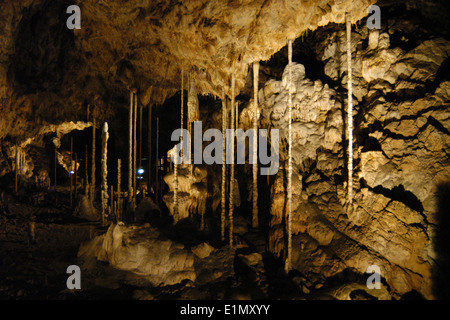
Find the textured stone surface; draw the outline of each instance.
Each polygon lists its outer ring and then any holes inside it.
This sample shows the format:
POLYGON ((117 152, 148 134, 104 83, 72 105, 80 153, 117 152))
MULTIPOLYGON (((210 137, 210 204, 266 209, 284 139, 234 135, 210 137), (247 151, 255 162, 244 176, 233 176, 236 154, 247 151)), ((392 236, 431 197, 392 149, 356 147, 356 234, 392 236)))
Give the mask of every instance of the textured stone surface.
POLYGON ((126 226, 120 224, 110 226, 106 234, 97 237, 79 248, 78 258, 82 261, 87 261, 94 259, 107 262, 116 268, 123 270, 130 271, 144 277, 155 285, 159 285, 163 284, 168 285, 179 283, 183 280, 188 279, 192 281, 196 280, 196 274, 194 268, 194 257, 193 253, 182 245, 168 240, 163 240, 159 239, 159 232, 149 226, 126 226))
POLYGON ((208 185, 207 172, 214 174, 206 167, 200 167, 196 166, 191 173, 192 165, 184 164, 179 166, 178 173, 178 197, 179 207, 178 214, 175 215, 173 199, 175 182, 174 171, 167 174, 164 178, 165 183, 169 186, 169 192, 164 195, 163 199, 167 206, 176 223, 182 219, 189 217, 191 215, 204 215, 209 208, 215 211, 221 199, 220 189, 220 185, 214 184, 208 190, 208 185))
MULTIPOLYGON (((433 250, 433 232, 436 221, 438 186, 448 180, 450 165, 446 151, 450 147, 448 81, 441 82, 429 93, 420 95, 427 81, 433 81, 449 50, 449 42, 441 38, 426 41, 407 52, 391 45, 389 33, 381 31, 377 36, 361 31, 352 34, 353 69, 355 102, 354 117, 362 116, 355 127, 356 139, 354 188, 355 192, 353 212, 349 217, 344 209, 346 193, 346 165, 344 159, 343 135, 347 139, 342 118, 342 108, 346 108, 346 100, 341 102, 335 92, 319 81, 312 82, 305 75, 304 69, 297 64, 293 69, 293 139, 294 181, 303 180, 303 184, 293 188, 293 266, 313 282, 351 270, 364 273, 369 265, 377 264, 394 295, 400 295, 415 289, 426 297, 432 297, 432 268, 435 257, 433 250), (385 92, 390 92, 399 98, 387 101, 385 92), (367 38, 370 43, 365 50, 357 50, 367 38)), ((286 67, 281 81, 269 80, 260 91, 263 126, 280 129, 280 141, 287 141, 287 94, 286 67)), ((285 227, 287 180, 281 169, 272 187, 270 250, 283 257, 286 253, 285 242, 287 231, 285 227)), ((325 62, 325 73, 346 88, 346 45, 343 31, 337 31, 329 35, 319 54, 325 62)), ((287 143, 281 151, 282 158, 286 157, 287 143)), ((337 295, 343 300, 347 294, 342 290, 337 295)))

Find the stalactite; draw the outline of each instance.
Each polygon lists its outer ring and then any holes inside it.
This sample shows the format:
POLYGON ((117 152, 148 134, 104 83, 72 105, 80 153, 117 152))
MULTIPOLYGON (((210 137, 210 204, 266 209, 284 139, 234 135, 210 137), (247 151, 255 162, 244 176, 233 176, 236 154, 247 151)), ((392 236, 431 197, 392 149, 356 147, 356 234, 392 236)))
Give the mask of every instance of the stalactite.
POLYGON ((102 134, 102 157, 101 161, 102 171, 102 189, 101 193, 102 197, 102 224, 105 225, 106 221, 108 202, 108 193, 107 172, 108 174, 107 167, 107 144, 109 137, 108 128, 108 124, 109 123, 105 122, 103 127, 102 134))
POLYGON ((96 120, 95 115, 93 110, 93 130, 92 147, 91 168, 91 183, 90 187, 91 187, 90 197, 90 201, 94 204, 95 196, 95 182, 96 184, 95 178, 95 174, 96 168, 95 164, 96 142, 96 120))
MULTIPOLYGON (((230 189, 229 194, 230 192, 229 209, 229 245, 231 249, 233 246, 233 224, 234 202, 234 181, 235 177, 234 166, 234 159, 233 160, 230 166, 231 173, 230 174, 230 189)), ((233 71, 231 81, 231 120, 231 124, 230 126, 233 131, 235 123, 235 65, 233 61, 233 71)), ((234 138, 230 142, 232 149, 233 158, 234 156, 234 138)))
POLYGON ((226 209, 226 117, 227 113, 225 91, 224 86, 222 89, 222 136, 223 140, 222 169, 222 174, 221 197, 221 238, 223 242, 225 239, 225 231, 226 209))
POLYGON ((258 174, 258 161, 257 154, 258 142, 257 138, 258 136, 257 132, 258 126, 258 83, 259 67, 259 63, 253 63, 254 93, 254 108, 253 127, 254 131, 253 148, 253 181, 252 204, 252 228, 258 228, 259 224, 258 217, 258 182, 257 178, 258 174))
POLYGON ((290 271, 291 267, 292 251, 292 91, 291 93, 292 87, 292 40, 288 40, 288 48, 289 80, 288 89, 288 118, 289 116, 288 125, 288 185, 287 187, 288 195, 287 199, 288 203, 288 243, 287 258, 285 262, 285 269, 286 273, 290 271))
POLYGON ((133 180, 133 164, 132 166, 133 160, 133 151, 132 153, 133 147, 133 112, 134 108, 133 104, 134 100, 133 97, 133 93, 134 92, 130 91, 130 99, 129 120, 129 138, 128 169, 128 203, 131 209, 132 205, 132 198, 133 190, 132 192, 133 186, 132 182, 133 180))
POLYGON ((347 48, 347 71, 348 77, 347 81, 348 89, 348 111, 347 109, 348 123, 347 129, 348 131, 348 189, 347 212, 349 218, 352 212, 353 190, 353 112, 352 89, 352 67, 351 44, 351 17, 350 13, 346 13, 346 26, 347 48))
POLYGON ((117 222, 120 222, 122 218, 121 213, 122 206, 121 205, 121 197, 122 199, 121 192, 121 159, 118 159, 117 178, 117 210, 116 212, 117 222))

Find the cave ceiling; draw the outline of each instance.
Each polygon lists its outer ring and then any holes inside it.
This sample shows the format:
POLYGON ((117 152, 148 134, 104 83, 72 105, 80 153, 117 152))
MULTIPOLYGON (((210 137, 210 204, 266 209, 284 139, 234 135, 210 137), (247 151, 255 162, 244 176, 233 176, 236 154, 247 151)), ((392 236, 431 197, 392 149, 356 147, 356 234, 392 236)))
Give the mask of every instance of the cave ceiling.
POLYGON ((284 46, 288 38, 294 39, 311 30, 332 22, 344 23, 346 11, 350 11, 353 23, 368 15, 367 9, 375 0, 301 1, 274 0, 230 1, 215 0, 183 1, 96 1, 92 0, 78 1, 62 1, 57 5, 51 1, 35 0, 15 0, 2 3, 1 23, 3 31, 1 53, 3 80, 8 79, 1 91, 6 92, 6 87, 20 87, 15 84, 25 72, 10 72, 18 68, 10 65, 24 63, 23 59, 37 57, 35 64, 45 62, 44 66, 31 68, 29 77, 38 84, 43 81, 36 76, 42 69, 51 68, 55 61, 64 72, 56 71, 50 74, 51 81, 59 83, 50 85, 52 90, 63 85, 71 98, 66 100, 76 102, 77 98, 94 97, 108 91, 113 92, 128 90, 134 88, 138 90, 142 105, 159 104, 181 88, 181 70, 191 74, 196 82, 198 93, 221 97, 223 86, 227 95, 231 96, 230 81, 234 65, 237 93, 244 86, 249 65, 254 62, 267 60, 284 46), (60 11, 71 4, 77 4, 81 9, 81 29, 72 31, 63 30, 68 14, 60 11), (34 43, 36 54, 23 57, 22 52, 29 49, 18 44, 21 33, 35 33, 35 37, 21 40, 34 43), (33 30, 24 30, 23 24, 33 30))

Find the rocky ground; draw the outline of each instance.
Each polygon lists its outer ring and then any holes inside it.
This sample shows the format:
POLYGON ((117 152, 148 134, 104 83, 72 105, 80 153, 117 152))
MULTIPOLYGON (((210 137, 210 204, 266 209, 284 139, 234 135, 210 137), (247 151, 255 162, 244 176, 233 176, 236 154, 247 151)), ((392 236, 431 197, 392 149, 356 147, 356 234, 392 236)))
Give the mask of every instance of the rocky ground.
MULTIPOLYGON (((169 226, 164 217, 148 215, 149 222, 142 224, 113 224, 108 228, 102 228, 99 223, 87 221, 74 215, 65 200, 56 207, 53 194, 42 195, 38 203, 19 204, 20 198, 3 191, 1 204, 0 247, 0 298, 6 299, 175 299, 391 299, 390 295, 385 286, 375 293, 368 290, 362 277, 354 274, 342 275, 321 284, 312 282, 299 272, 285 274, 283 261, 264 249, 267 245, 262 232, 249 228, 249 222, 238 216, 236 220, 241 234, 236 248, 231 251, 217 239, 197 230, 196 221, 185 220, 175 228, 169 226), (66 268, 74 264, 80 265, 82 272, 82 290, 68 290, 66 286, 66 268)), ((67 199, 68 194, 61 190, 58 194, 59 199, 67 199)))

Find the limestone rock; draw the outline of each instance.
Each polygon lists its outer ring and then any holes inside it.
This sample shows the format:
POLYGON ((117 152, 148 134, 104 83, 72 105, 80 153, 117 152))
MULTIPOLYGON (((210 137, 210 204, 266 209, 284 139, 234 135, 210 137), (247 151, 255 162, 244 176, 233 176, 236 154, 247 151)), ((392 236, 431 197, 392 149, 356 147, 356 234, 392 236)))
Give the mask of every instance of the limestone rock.
POLYGON ((159 232, 147 225, 141 226, 126 226, 122 224, 116 225, 112 224, 105 235, 98 236, 91 241, 81 246, 78 255, 79 259, 84 260, 95 258, 100 261, 104 261, 109 263, 117 269, 129 271, 139 275, 151 282, 154 286, 163 285, 171 285, 179 283, 186 279, 193 281, 196 279, 196 273, 194 267, 194 256, 192 252, 184 248, 183 244, 178 244, 169 240, 159 240, 159 232))
POLYGON ((207 243, 203 243, 191 249, 194 254, 201 259, 208 257, 208 256, 216 249, 207 243))

